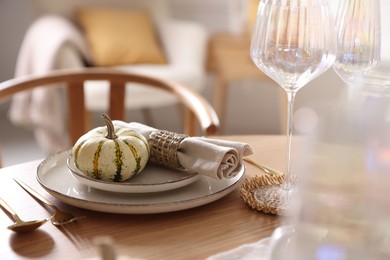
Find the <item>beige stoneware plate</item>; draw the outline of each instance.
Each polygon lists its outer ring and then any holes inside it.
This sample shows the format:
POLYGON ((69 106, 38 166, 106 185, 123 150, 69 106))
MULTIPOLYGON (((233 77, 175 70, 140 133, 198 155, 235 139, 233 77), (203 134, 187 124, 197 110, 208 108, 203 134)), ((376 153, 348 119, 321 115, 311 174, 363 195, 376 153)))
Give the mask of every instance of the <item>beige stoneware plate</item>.
POLYGON ((41 186, 50 194, 62 202, 78 207, 91 210, 111 213, 132 214, 145 214, 169 212, 182 210, 192 208, 210 203, 219 199, 227 195, 238 188, 244 178, 245 167, 243 166, 238 174, 234 178, 230 179, 217 180, 206 176, 201 176, 194 182, 185 186, 166 191, 142 193, 123 193, 107 191, 93 188, 78 181, 70 174, 67 164, 67 159, 70 155, 70 151, 65 151, 50 156, 41 163, 37 170, 37 179, 41 186))

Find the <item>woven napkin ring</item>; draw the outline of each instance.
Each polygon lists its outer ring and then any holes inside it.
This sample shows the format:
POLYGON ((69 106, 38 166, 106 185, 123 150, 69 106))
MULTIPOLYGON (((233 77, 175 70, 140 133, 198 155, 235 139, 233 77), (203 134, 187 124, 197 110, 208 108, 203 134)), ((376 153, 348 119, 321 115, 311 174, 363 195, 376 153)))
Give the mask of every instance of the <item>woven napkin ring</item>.
POLYGON ((154 130, 150 135, 148 140, 150 147, 150 161, 156 164, 162 165, 170 168, 177 169, 184 169, 180 164, 178 160, 177 151, 182 140, 189 136, 186 135, 175 133, 164 130, 154 130))

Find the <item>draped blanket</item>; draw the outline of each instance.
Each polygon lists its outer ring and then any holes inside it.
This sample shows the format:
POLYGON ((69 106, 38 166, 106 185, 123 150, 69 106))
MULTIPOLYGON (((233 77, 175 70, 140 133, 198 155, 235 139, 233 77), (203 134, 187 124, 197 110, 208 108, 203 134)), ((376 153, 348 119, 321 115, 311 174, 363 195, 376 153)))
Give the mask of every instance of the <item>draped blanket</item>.
MULTIPOLYGON (((17 60, 15 75, 16 77, 34 74, 43 74, 52 70, 59 69, 57 62, 60 51, 65 46, 69 46, 76 49, 87 62, 91 62, 91 56, 86 42, 83 36, 76 26, 64 18, 57 16, 51 15, 49 16, 44 16, 35 21, 29 28, 22 43, 17 60)), ((37 88, 31 91, 20 93, 14 96, 10 107, 9 116, 12 123, 19 126, 27 127, 33 129, 38 144, 48 153, 53 153, 69 147, 66 119, 66 114, 64 110, 64 104, 65 96, 63 95, 61 85, 45 88, 37 88)))

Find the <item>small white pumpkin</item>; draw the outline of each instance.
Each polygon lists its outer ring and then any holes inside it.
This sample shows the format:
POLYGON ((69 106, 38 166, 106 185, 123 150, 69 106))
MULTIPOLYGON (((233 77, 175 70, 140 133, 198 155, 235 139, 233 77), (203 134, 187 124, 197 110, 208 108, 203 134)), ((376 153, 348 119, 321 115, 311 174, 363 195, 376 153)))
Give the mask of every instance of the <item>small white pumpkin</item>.
POLYGON ((149 158, 150 152, 149 146, 145 137, 139 133, 135 131, 125 127, 114 126, 110 118, 104 113, 102 117, 106 124, 106 127, 98 127, 81 136, 73 147, 72 151, 76 167, 84 174, 95 179, 118 182, 127 180, 143 170, 149 158))

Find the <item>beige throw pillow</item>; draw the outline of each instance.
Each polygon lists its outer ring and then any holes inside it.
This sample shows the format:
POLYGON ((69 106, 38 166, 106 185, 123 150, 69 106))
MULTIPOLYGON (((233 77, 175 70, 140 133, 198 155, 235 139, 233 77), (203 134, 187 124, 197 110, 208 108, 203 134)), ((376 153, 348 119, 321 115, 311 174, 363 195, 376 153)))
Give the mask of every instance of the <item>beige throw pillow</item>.
POLYGON ((151 17, 147 11, 133 10, 108 9, 96 8, 89 8, 87 9, 80 9, 76 14, 76 18, 79 24, 85 32, 87 40, 91 48, 95 66, 109 66, 146 63, 153 64, 164 64, 166 61, 163 51, 158 39, 151 17))

